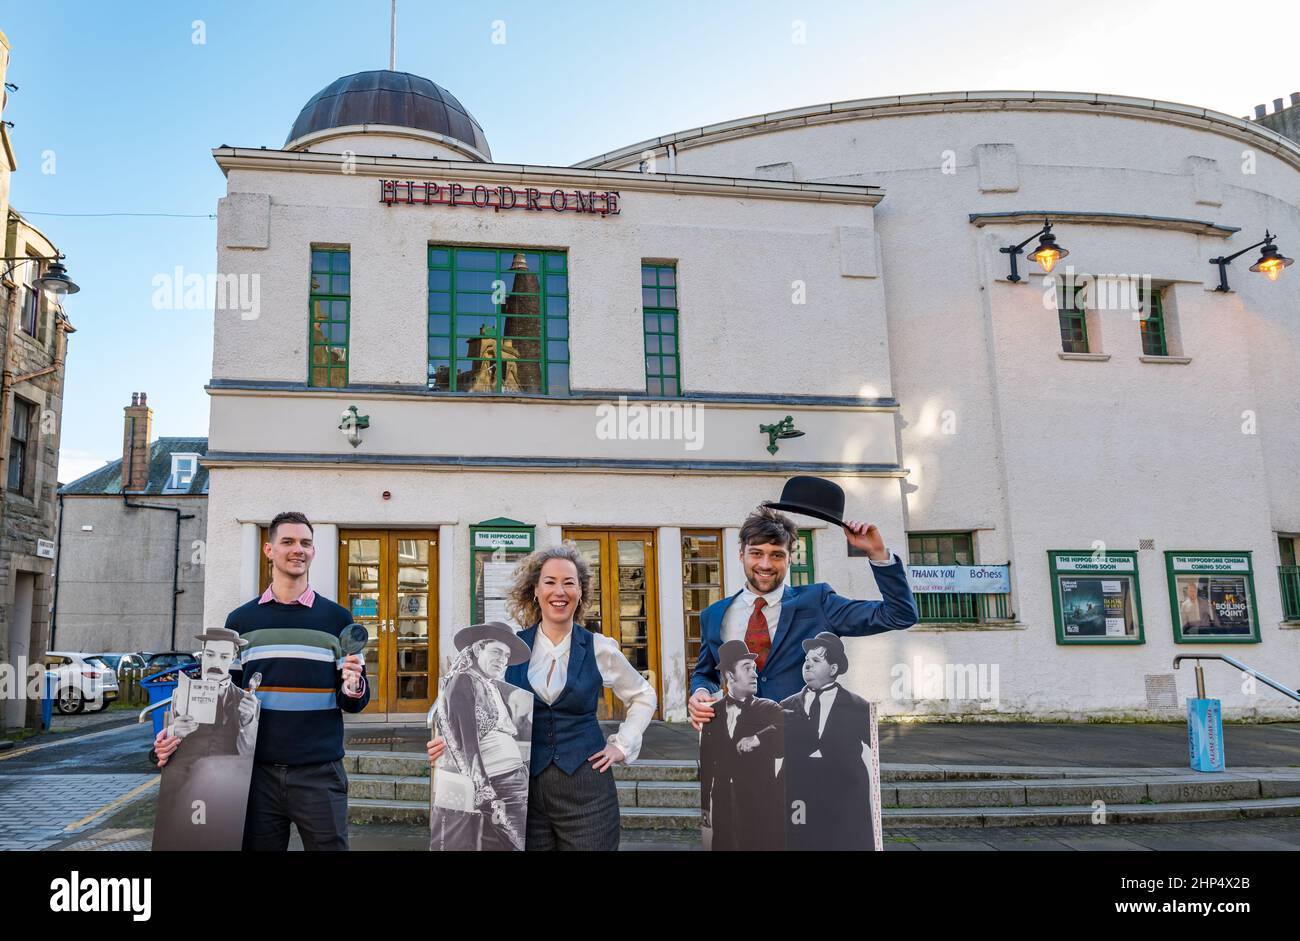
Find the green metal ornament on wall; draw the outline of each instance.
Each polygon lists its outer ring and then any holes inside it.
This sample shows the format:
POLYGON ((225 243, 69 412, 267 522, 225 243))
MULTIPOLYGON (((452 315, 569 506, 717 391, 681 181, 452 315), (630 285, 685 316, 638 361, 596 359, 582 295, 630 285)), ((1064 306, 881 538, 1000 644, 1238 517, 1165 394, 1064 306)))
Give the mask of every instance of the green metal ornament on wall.
POLYGON ((342 414, 339 428, 354 448, 360 445, 361 438, 360 431, 369 427, 369 415, 359 415, 357 407, 353 405, 347 408, 342 414))
POLYGON ((779 447, 776 443, 778 439, 790 439, 803 436, 805 432, 795 429, 792 416, 788 415, 782 420, 773 424, 759 426, 760 433, 768 434, 769 440, 767 450, 772 454, 778 453, 779 447))

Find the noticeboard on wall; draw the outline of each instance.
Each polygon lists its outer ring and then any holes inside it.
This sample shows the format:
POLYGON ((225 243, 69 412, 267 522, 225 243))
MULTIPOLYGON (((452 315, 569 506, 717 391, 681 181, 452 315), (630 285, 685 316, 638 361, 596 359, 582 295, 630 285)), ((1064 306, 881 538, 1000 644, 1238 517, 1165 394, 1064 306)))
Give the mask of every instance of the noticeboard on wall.
POLYGON ((1078 551, 1049 551, 1049 567, 1058 645, 1082 644, 1119 645, 1144 643, 1136 551, 1078 551))
POLYGON ((1253 578, 1253 565, 1250 551, 1167 551, 1165 555, 1175 643, 1260 643, 1260 633, 1253 578))
POLYGON ((471 614, 473 623, 500 621, 509 624, 517 630, 526 626, 516 624, 508 615, 508 596, 518 561, 532 552, 535 544, 535 527, 507 518, 496 518, 471 526, 471 614))

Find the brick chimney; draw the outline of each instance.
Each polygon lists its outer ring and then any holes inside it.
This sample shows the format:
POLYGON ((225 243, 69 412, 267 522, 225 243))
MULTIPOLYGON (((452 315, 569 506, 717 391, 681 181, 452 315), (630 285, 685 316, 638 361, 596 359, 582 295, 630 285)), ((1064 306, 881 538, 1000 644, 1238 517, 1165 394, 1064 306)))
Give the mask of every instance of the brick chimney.
POLYGON ((147 404, 147 393, 132 393, 131 405, 124 409, 124 431, 122 461, 123 475, 122 488, 123 492, 143 491, 147 487, 150 461, 150 445, 152 429, 152 411, 147 404))

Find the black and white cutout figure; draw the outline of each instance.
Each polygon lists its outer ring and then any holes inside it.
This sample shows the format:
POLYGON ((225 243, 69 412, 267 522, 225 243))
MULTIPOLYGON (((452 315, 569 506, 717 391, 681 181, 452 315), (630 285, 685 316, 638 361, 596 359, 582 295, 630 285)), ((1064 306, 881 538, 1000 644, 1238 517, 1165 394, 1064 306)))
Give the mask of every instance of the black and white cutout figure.
POLYGON ((783 711, 777 703, 756 697, 758 678, 755 653, 751 653, 743 640, 731 640, 719 648, 719 673, 724 683, 725 694, 714 703, 714 719, 701 730, 700 757, 702 823, 705 849, 717 850, 774 850, 784 848, 784 792, 778 770, 783 751, 783 711))
POLYGON ((157 808, 153 850, 239 850, 241 846, 261 707, 255 692, 260 675, 251 679, 247 691, 231 682, 230 670, 238 667, 238 651, 248 644, 235 631, 214 627, 197 636, 202 643, 200 678, 193 680, 180 672, 170 711, 174 717, 169 733, 183 739, 163 768, 157 808))
POLYGON ((849 665, 841 637, 827 631, 802 641, 806 657, 801 671, 806 686, 780 703, 784 713, 785 759, 783 766, 787 806, 786 847, 799 850, 883 850, 879 822, 879 788, 874 705, 839 684, 849 665))
POLYGON ((430 724, 447 745, 433 768, 430 850, 459 851, 524 849, 527 816, 533 699, 533 694, 503 681, 507 667, 528 662, 532 652, 509 626, 499 621, 465 627, 454 636, 458 657, 440 684, 439 696, 430 712, 430 724))

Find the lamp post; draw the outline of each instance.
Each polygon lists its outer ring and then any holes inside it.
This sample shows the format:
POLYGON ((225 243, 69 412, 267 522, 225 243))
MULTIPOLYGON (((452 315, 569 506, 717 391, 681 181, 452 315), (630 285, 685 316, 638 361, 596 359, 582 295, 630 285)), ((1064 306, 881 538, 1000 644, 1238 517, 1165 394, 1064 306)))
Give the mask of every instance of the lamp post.
POLYGON ((1221 292, 1229 292, 1226 270, 1231 261, 1252 250, 1262 246, 1260 258, 1250 267, 1250 271, 1262 273, 1272 281, 1276 281, 1284 268, 1293 264, 1293 259, 1283 256, 1274 244, 1276 237, 1266 230, 1265 238, 1231 255, 1210 259, 1209 263, 1219 267, 1219 284, 1214 290, 1221 292))
POLYGON ((1043 227, 1018 244, 1000 248, 999 252, 1010 255, 1010 273, 1007 280, 1014 283, 1022 280, 1018 273, 1017 258, 1027 244, 1035 238, 1040 238, 1040 242, 1036 249, 1027 256, 1029 260, 1037 262, 1046 273, 1050 273, 1058 260, 1068 255, 1068 251, 1057 243, 1056 238, 1052 233, 1050 220, 1045 219, 1043 227))

